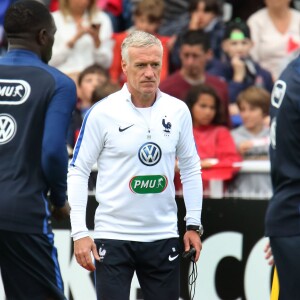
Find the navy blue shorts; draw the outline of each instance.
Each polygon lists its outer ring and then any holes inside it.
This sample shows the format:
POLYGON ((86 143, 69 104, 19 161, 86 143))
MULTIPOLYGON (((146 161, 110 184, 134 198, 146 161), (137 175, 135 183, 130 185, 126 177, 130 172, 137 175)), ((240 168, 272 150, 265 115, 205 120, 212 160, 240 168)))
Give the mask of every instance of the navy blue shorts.
POLYGON ((0 230, 0 267, 5 293, 8 300, 61 300, 66 299, 63 290, 63 283, 57 259, 57 251, 54 246, 53 239, 54 235, 18 233, 8 231, 0 230))
POLYGON ((279 282, 279 300, 296 300, 300 299, 300 286, 299 282, 300 270, 300 261, 299 257, 300 249, 300 236, 290 236, 286 237, 270 237, 270 243, 276 267, 278 272, 279 282))
POLYGON ((131 282, 135 271, 142 290, 143 300, 178 300, 180 291, 180 256, 179 241, 176 237, 171 239, 161 240, 153 242, 139 242, 118 240, 102 239, 96 239, 95 242, 101 259, 100 262, 96 262, 96 272, 95 270, 97 298, 99 300, 129 300, 131 282))

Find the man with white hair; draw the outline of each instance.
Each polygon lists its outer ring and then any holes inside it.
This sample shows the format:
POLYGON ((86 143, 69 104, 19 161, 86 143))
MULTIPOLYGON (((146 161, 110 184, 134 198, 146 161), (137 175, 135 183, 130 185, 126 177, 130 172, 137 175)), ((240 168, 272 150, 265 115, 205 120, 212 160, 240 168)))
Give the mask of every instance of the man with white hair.
POLYGON ((200 170, 200 161, 196 150, 192 132, 192 123, 189 111, 184 102, 161 92, 158 88, 161 68, 163 49, 160 41, 152 35, 141 31, 133 31, 122 43, 122 68, 127 80, 122 89, 96 104, 86 115, 69 169, 68 182, 68 192, 71 209, 71 222, 75 256, 80 265, 90 271, 96 270, 96 279, 97 299, 123 300, 129 299, 130 285, 135 271, 145 299, 178 300, 180 283, 179 257, 180 251, 177 223, 177 210, 173 180, 175 160, 178 157, 184 192, 184 198, 187 212, 186 217, 187 230, 184 236, 184 250, 188 250, 192 247, 196 249, 195 260, 197 262, 202 247, 200 237, 202 233, 201 217, 202 199, 202 184, 200 170), (98 174, 96 189, 96 199, 99 203, 95 216, 95 241, 90 237, 86 224, 87 186, 89 174, 95 162, 97 162, 98 174), (94 266, 91 253, 97 261, 94 266))

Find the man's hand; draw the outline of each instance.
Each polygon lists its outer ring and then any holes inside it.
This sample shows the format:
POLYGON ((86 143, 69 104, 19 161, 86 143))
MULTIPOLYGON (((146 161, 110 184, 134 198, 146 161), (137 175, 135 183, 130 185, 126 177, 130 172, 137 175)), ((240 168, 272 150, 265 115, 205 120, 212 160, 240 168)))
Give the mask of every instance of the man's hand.
POLYGON ((70 207, 68 201, 66 201, 64 206, 63 207, 59 207, 53 206, 51 208, 52 216, 58 221, 60 221, 69 218, 70 214, 70 207))
POLYGON ((183 239, 184 243, 184 251, 189 251, 191 246, 192 246, 195 248, 196 252, 195 258, 195 262, 197 262, 200 256, 201 248, 202 250, 202 245, 200 237, 197 231, 190 230, 185 232, 183 239))
POLYGON ((265 254, 266 252, 265 258, 268 262, 269 265, 272 266, 274 265, 274 260, 271 247, 270 244, 270 242, 268 241, 264 249, 265 254))
POLYGON ((94 264, 92 260, 91 251, 93 255, 93 256, 96 260, 100 261, 100 258, 97 251, 96 245, 93 240, 89 237, 85 237, 74 241, 74 253, 78 264, 84 268, 89 271, 93 271, 96 269, 94 264))

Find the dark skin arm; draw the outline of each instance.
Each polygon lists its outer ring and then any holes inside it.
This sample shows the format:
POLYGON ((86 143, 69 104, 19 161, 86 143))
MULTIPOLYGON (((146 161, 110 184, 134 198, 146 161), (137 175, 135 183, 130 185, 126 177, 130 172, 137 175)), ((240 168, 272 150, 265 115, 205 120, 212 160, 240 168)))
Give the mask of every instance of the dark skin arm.
POLYGON ((70 214, 70 207, 68 201, 66 201, 64 205, 65 206, 60 207, 52 206, 51 209, 52 216, 58 221, 64 220, 68 218, 69 218, 70 214))

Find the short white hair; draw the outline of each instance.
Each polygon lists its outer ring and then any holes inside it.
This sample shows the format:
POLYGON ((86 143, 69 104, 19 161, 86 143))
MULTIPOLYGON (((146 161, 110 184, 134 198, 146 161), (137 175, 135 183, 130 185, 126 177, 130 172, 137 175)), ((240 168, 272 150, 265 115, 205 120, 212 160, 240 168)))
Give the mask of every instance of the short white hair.
POLYGON ((129 34, 124 40, 122 43, 121 48, 121 53, 122 59, 127 62, 128 62, 129 58, 128 53, 128 49, 131 47, 143 48, 144 47, 159 46, 163 54, 163 47, 161 42, 158 38, 151 34, 143 31, 134 30, 134 31, 129 34))

